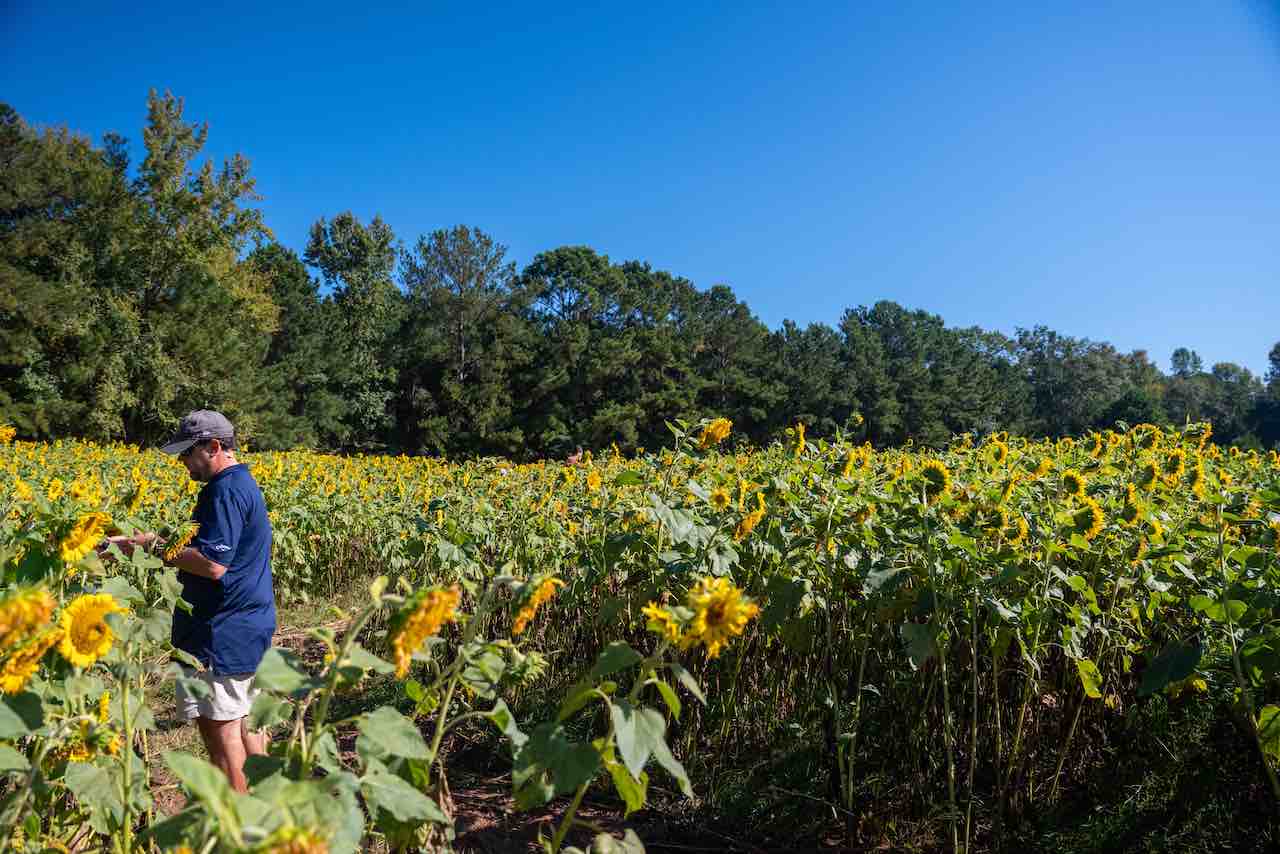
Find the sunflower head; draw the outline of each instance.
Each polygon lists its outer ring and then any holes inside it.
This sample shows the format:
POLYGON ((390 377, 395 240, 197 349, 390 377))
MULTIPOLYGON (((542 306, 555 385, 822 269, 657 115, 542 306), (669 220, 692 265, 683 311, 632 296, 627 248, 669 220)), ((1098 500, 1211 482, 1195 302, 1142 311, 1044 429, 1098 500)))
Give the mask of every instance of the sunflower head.
POLYGON ((680 647, 686 649, 699 643, 705 645, 710 658, 717 657, 725 643, 735 636, 742 634, 748 622, 759 614, 760 608, 725 577, 700 578, 688 595, 687 604, 693 614, 680 641, 680 647))
POLYGON ((1085 497, 1081 499, 1082 505, 1072 516, 1072 532, 1079 534, 1087 541, 1091 541, 1101 532, 1104 522, 1104 514, 1097 502, 1091 498, 1085 497))
POLYGON ((989 443, 987 453, 992 464, 998 466, 1004 463, 1008 457, 1009 453, 1009 448, 1007 443, 998 439, 995 439, 989 443))
POLYGON ((921 471, 921 475, 924 481, 925 494, 931 499, 936 498, 949 492, 951 487, 951 474, 948 468, 940 460, 932 459, 923 464, 921 471))
POLYGON ((1077 498, 1083 498, 1085 494, 1086 480, 1084 476, 1074 469, 1068 469, 1061 474, 1061 482, 1063 491, 1066 495, 1077 498))
POLYGON ((730 506, 732 500, 728 490, 721 488, 716 488, 711 493, 709 499, 711 504, 716 511, 723 512, 730 506))
POLYGON ((456 622, 460 593, 457 587, 441 588, 436 587, 420 591, 410 598, 392 618, 388 630, 388 640, 395 660, 397 677, 403 679, 408 673, 413 655, 429 637, 436 635, 445 624, 456 622))
POLYGON ((59 645, 59 651, 69 662, 78 667, 88 667, 111 650, 115 634, 105 620, 106 616, 113 613, 125 613, 127 609, 122 606, 108 593, 80 595, 65 607, 60 618, 60 626, 64 633, 59 645))
POLYGON ((721 418, 716 418, 704 425, 699 437, 699 448, 704 450, 720 443, 731 433, 732 423, 729 419, 721 418))

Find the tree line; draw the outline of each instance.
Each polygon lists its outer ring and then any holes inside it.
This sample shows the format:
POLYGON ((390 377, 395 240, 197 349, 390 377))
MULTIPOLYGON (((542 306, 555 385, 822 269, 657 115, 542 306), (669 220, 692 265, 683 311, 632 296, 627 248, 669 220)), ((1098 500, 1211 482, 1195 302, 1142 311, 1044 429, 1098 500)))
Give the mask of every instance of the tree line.
POLYGON ((126 139, 110 133, 98 144, 65 128, 32 128, 10 106, 0 104, 0 418, 29 438, 70 436, 149 443, 166 433, 183 412, 200 407, 220 408, 259 446, 523 457, 566 454, 575 447, 656 447, 668 441, 667 420, 715 415, 733 419, 736 434, 761 443, 799 420, 813 437, 843 434, 875 444, 939 444, 956 433, 1003 431, 1033 435, 1073 434, 1124 423, 1213 420, 1218 441, 1267 446, 1280 444, 1280 342, 1271 350, 1266 378, 1230 362, 1205 367, 1194 351, 1177 349, 1167 375, 1141 350, 1129 353, 1041 326, 1004 333, 946 326, 941 316, 884 301, 848 309, 835 325, 785 323, 772 331, 724 284, 701 290, 688 280, 635 260, 618 263, 584 245, 549 249, 520 269, 492 235, 461 225, 405 240, 378 216, 365 223, 348 211, 315 221, 302 256, 275 241, 259 211, 248 161, 239 154, 218 166, 200 159, 208 127, 186 120, 180 98, 150 93, 142 163, 131 164, 126 139))

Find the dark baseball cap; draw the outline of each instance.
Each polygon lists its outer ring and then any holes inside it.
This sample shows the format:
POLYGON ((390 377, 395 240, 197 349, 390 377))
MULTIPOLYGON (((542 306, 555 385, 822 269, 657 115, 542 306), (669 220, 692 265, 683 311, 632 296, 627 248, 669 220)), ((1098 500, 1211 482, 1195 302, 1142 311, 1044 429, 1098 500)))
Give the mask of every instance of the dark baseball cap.
POLYGON ((196 410, 182 418, 178 432, 161 447, 162 452, 169 454, 179 454, 198 442, 209 439, 229 440, 234 438, 234 429, 230 421, 220 413, 212 410, 196 410))

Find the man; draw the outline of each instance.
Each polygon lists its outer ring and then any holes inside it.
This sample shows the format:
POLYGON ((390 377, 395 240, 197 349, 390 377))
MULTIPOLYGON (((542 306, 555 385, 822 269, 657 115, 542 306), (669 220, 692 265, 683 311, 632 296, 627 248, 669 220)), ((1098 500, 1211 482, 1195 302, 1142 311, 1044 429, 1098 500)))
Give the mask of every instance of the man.
MULTIPOLYGON (((178 432, 160 450, 179 457, 193 480, 203 483, 192 517, 199 527, 189 545, 165 563, 176 568, 183 587, 182 598, 192 605, 191 614, 175 609, 171 638, 173 645, 198 659, 206 670, 197 673, 184 667, 185 676, 205 682, 209 695, 198 698, 177 684, 177 706, 182 717, 195 720, 213 763, 224 771, 236 791, 247 791, 243 768, 247 755, 266 753, 266 733, 249 733, 246 719, 256 693, 251 680, 275 632, 276 618, 270 563, 272 532, 262 493, 246 466, 235 460, 236 441, 232 423, 217 411, 197 410, 182 419, 178 432)), ((156 534, 146 533, 123 539, 117 544, 131 552, 134 547, 153 549, 160 543, 156 534)))

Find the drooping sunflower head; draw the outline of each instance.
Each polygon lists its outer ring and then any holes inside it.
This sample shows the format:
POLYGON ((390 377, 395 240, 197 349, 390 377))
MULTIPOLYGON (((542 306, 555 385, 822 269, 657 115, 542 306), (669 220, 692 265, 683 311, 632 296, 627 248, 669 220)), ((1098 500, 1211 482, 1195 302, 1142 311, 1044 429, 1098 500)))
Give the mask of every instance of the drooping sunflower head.
POLYGON ((996 466, 1002 465, 1008 457, 1009 453, 1009 448, 1006 442, 994 438, 988 445, 986 452, 991 463, 996 466))
POLYGON ((0 650, 6 649, 20 642, 36 630, 48 623, 55 607, 54 599, 48 591, 42 588, 21 588, 7 594, 0 602, 0 650))
POLYGON ((705 644, 709 658, 716 658, 727 641, 743 632, 748 622, 759 614, 760 608, 726 578, 700 578, 688 595, 687 605, 694 613, 680 642, 681 647, 686 649, 698 643, 705 644))
POLYGON ((921 471, 921 475, 924 481, 924 489, 928 498, 933 499, 948 493, 951 487, 951 474, 948 468, 940 460, 932 459, 923 464, 921 471))
POLYGON ((1074 469, 1066 469, 1061 476, 1061 485, 1064 494, 1076 498, 1084 498, 1087 482, 1084 476, 1074 469))
POLYGON ((1146 460, 1141 464, 1136 478, 1137 486, 1144 491, 1151 491, 1159 480, 1159 471, 1154 461, 1150 460, 1146 460))
POLYGON ((1026 540, 1029 532, 1029 527, 1025 517, 1021 514, 1017 514, 1013 518, 1009 527, 1005 532, 1005 539, 1008 544, 1014 546, 1019 546, 1026 540))
POLYGON ((554 596, 557 588, 564 586, 564 582, 553 576, 547 576, 535 584, 531 585, 532 593, 524 605, 519 611, 513 622, 512 635, 516 636, 522 634, 525 629, 536 614, 540 606, 554 596))
POLYGON ((1123 525, 1131 527, 1137 524, 1142 518, 1142 507, 1133 493, 1133 488, 1131 484, 1129 487, 1130 493, 1123 505, 1119 517, 1123 525))
POLYGON ((1081 499, 1082 505, 1072 516, 1072 532, 1079 534, 1087 541, 1091 541, 1101 532, 1104 522, 1104 514, 1097 502, 1091 498, 1085 497, 1081 499))
POLYGON ((718 444, 728 437, 732 429, 732 423, 729 419, 721 418, 716 418, 704 425, 699 437, 699 448, 704 450, 718 444))
POLYGON ((60 653, 72 664, 79 667, 88 667, 111 650, 115 635, 105 619, 108 614, 125 613, 127 609, 120 605, 110 593, 82 594, 66 606, 60 617, 60 625, 64 633, 59 646, 60 653))
POLYGON ((20 693, 37 670, 41 661, 47 652, 59 643, 63 635, 61 628, 54 628, 43 633, 11 651, 0 668, 0 692, 7 694, 20 693))
POLYGON ((436 587, 420 591, 410 598, 391 619, 387 637, 395 660, 397 677, 402 679, 408 674, 413 655, 429 637, 436 635, 445 624, 456 622, 460 593, 457 587, 445 588, 436 587))

